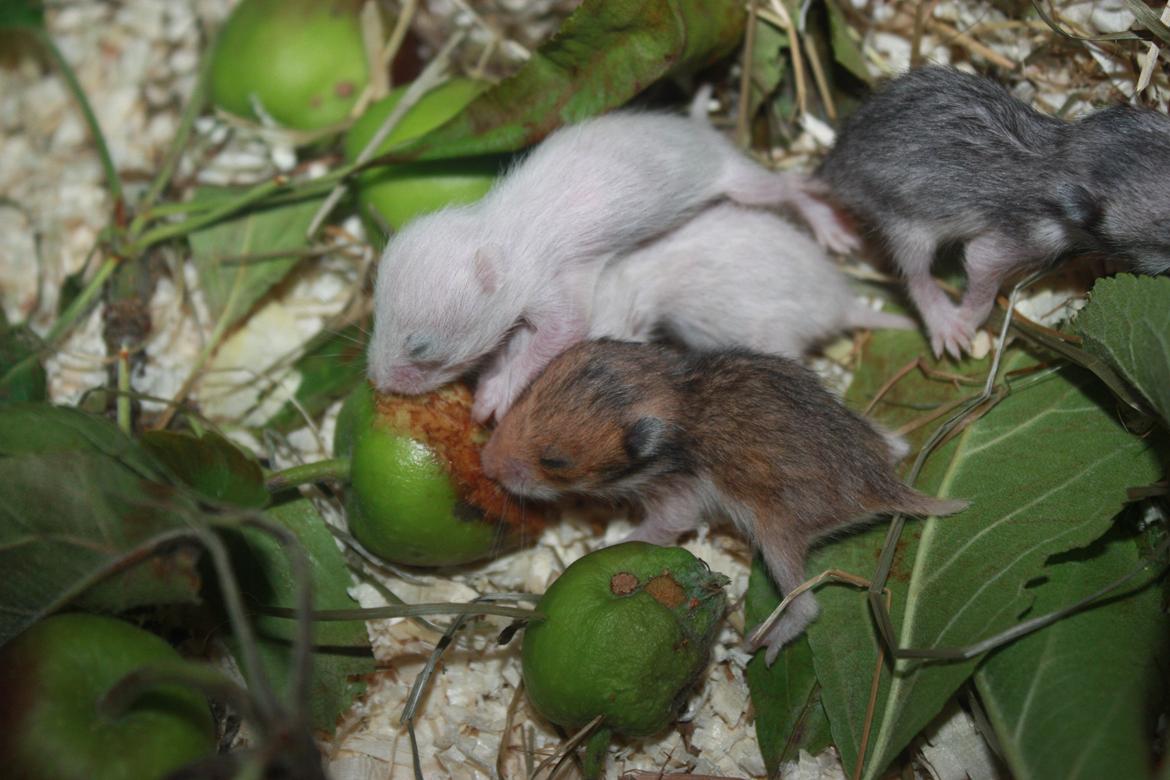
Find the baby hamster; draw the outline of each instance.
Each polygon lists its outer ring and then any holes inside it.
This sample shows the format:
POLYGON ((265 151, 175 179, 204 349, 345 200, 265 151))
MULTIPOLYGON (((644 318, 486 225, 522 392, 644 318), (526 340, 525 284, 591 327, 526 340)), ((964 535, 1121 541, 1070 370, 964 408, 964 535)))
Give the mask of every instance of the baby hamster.
MULTIPOLYGON (((547 499, 573 494, 605 499, 632 499, 644 504, 647 516, 632 538, 667 545, 698 525, 705 514, 727 518, 758 547, 775 582, 786 594, 804 580, 806 551, 814 540, 880 513, 901 512, 918 515, 946 515, 962 510, 966 502, 931 498, 903 484, 894 473, 894 460, 905 453, 904 443, 843 406, 823 388, 813 373, 790 359, 738 350, 687 354, 656 345, 600 340, 581 343, 560 354, 515 402, 480 453, 484 472, 516 495, 547 499)), ((766 637, 768 663, 815 618, 818 609, 812 593, 799 595, 766 637)))
POLYGON ((374 327, 368 354, 369 375, 380 390, 410 394, 424 393, 465 373, 487 355, 496 353, 479 377, 473 414, 478 421, 502 415, 516 394, 553 356, 588 333, 588 309, 599 272, 607 261, 682 223, 708 203, 726 197, 751 206, 790 205, 802 213, 822 242, 843 250, 856 240, 824 202, 812 196, 810 180, 797 174, 771 172, 751 161, 704 120, 651 112, 620 112, 568 126, 554 132, 477 203, 445 209, 413 221, 394 237, 380 260, 376 282, 374 327), (530 331, 521 349, 499 350, 518 327, 530 331))
POLYGON ((839 201, 872 228, 889 249, 928 328, 935 353, 959 356, 989 313, 1000 285, 1014 272, 1034 269, 1068 253, 1100 252, 1121 257, 1143 272, 1154 274, 1170 270, 1170 118, 1158 111, 1118 105, 1070 123, 1031 109, 994 81, 944 67, 923 67, 886 83, 848 118, 819 172, 839 201), (930 266, 940 244, 964 241, 967 288, 960 305, 953 305, 930 275, 930 266))
POLYGON ((648 342, 660 328, 690 348, 703 349, 746 347, 762 352, 797 358, 816 344, 841 331, 856 328, 914 329, 914 323, 905 317, 871 309, 856 298, 843 274, 820 246, 779 215, 720 202, 671 233, 607 266, 597 285, 590 320, 589 337, 648 342))

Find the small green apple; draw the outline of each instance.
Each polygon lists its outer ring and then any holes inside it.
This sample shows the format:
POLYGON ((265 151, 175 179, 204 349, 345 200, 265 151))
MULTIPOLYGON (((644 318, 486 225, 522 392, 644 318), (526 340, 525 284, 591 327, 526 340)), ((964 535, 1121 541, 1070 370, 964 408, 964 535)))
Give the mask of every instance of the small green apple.
POLYGON ((372 553, 390 562, 420 566, 458 565, 485 558, 514 544, 519 536, 532 539, 543 525, 543 513, 538 506, 524 505, 506 496, 501 488, 482 474, 478 455, 488 433, 470 420, 471 394, 465 386, 456 383, 419 397, 379 396, 366 384, 358 388, 343 405, 335 431, 334 449, 337 456, 351 456, 350 488, 347 506, 349 531, 372 553))
POLYGON ((705 666, 726 609, 725 576, 710 571, 705 563, 680 547, 661 547, 641 542, 629 542, 594 551, 571 564, 546 591, 535 609, 546 617, 526 626, 522 652, 522 671, 526 691, 534 707, 549 720, 574 732, 601 714, 602 729, 630 736, 647 736, 662 730, 676 717, 705 666))
MULTIPOLYGON (((357 175, 359 210, 372 237, 380 235, 383 227, 379 221, 396 230, 417 216, 437 210, 447 205, 472 202, 483 196, 490 188, 501 165, 500 159, 494 156, 396 164, 377 167, 357 175)), ((490 85, 483 82, 459 78, 446 82, 423 96, 410 108, 376 150, 380 154, 401 143, 418 138, 452 118, 490 85)), ((344 141, 344 151, 348 163, 355 160, 402 98, 408 88, 400 87, 381 100, 372 104, 350 129, 344 141)))
POLYGON ((0 755, 4 756, 3 775, 28 780, 154 780, 215 751, 214 724, 206 701, 193 691, 175 686, 161 686, 140 696, 125 712, 114 718, 99 714, 97 703, 123 676, 152 663, 180 660, 178 653, 159 637, 120 620, 96 615, 71 613, 52 616, 32 626, 0 650, 0 755))
POLYGON ((369 74, 359 18, 363 0, 240 0, 220 31, 211 54, 210 100, 225 112, 256 122, 266 116, 282 127, 305 131, 319 130, 343 123, 369 81, 369 74))

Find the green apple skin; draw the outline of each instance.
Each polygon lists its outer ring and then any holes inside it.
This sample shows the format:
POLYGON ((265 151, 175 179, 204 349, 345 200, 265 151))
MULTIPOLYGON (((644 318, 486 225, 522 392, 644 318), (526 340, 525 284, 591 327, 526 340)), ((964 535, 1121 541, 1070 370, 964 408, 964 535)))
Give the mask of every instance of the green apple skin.
POLYGON ((120 716, 110 719, 98 713, 97 702, 124 676, 148 664, 179 660, 179 654, 159 637, 115 618, 69 612, 44 619, 0 649, 0 755, 5 756, 2 774, 26 780, 154 780, 215 751, 215 730, 208 705, 202 696, 182 687, 161 686, 142 695, 120 716))
POLYGON ((350 488, 347 504, 348 527, 356 539, 372 553, 390 562, 415 566, 452 566, 479 560, 499 550, 502 540, 498 525, 484 520, 477 510, 460 501, 452 480, 432 448, 392 429, 378 418, 371 387, 364 385, 356 389, 343 406, 335 431, 334 454, 351 457, 350 488))
POLYGON ((629 736, 648 736, 662 730, 678 715, 693 685, 703 671, 726 609, 725 576, 710 571, 704 562, 682 548, 657 546, 642 542, 629 542, 594 551, 571 564, 545 592, 535 609, 546 617, 526 626, 522 650, 522 672, 526 691, 535 709, 551 721, 573 732, 600 715, 606 716, 601 727, 629 736), (615 593, 613 585, 616 576, 624 577, 629 588, 615 593))
POLYGON ((309 132, 344 123, 370 78, 361 32, 360 15, 363 0, 241 0, 221 29, 211 55, 210 100, 225 112, 256 122, 261 120, 254 102, 281 127, 309 132))
MULTIPOLYGON (((435 211, 447 205, 468 203, 479 199, 490 189, 504 160, 496 155, 446 160, 396 164, 377 167, 358 175, 358 205, 371 237, 381 237, 382 223, 397 231, 414 217, 435 211)), ((452 118, 490 85, 483 82, 461 78, 450 80, 423 96, 402 118, 378 148, 379 155, 398 144, 418 138, 452 118)), ((381 100, 372 104, 350 129, 345 138, 344 152, 347 162, 353 162, 402 98, 407 88, 399 87, 381 100)))

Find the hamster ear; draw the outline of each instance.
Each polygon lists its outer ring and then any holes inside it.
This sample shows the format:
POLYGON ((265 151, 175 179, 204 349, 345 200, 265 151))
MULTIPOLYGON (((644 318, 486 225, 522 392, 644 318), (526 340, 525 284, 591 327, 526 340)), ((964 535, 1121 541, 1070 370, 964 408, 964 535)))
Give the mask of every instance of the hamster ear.
POLYGON ((499 286, 499 267, 502 254, 501 248, 493 244, 489 244, 478 249, 475 254, 474 265, 475 277, 484 294, 489 295, 495 293, 499 286))
POLYGON ((1097 228, 1104 215, 1101 202, 1086 188, 1077 184, 1065 184, 1057 187, 1055 193, 1055 197, 1062 216, 1083 230, 1092 234, 1097 228))
POLYGON ((638 461, 646 460, 655 456, 660 452, 666 439, 667 429, 666 423, 661 418, 650 416, 645 416, 640 418, 626 431, 623 442, 624 448, 631 460, 638 461))

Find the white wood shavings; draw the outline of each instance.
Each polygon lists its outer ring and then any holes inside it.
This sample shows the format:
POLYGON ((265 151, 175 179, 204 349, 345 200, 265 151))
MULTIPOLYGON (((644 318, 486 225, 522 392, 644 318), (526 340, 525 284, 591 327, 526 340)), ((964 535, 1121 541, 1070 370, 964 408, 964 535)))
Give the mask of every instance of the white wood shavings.
POLYGON ((252 315, 244 326, 221 345, 209 365, 195 393, 205 414, 215 420, 235 421, 247 425, 260 425, 278 411, 296 390, 299 379, 288 373, 278 379, 279 389, 260 398, 268 383, 259 380, 286 355, 293 354, 320 329, 321 318, 306 317, 279 301, 273 301, 252 315))
POLYGON ((940 718, 927 728, 919 748, 919 762, 928 777, 934 780, 998 780, 1004 776, 998 769, 996 758, 978 731, 974 721, 963 709, 952 703, 940 718))
POLYGON ((10 236, 10 241, 0 241, 0 302, 8 322, 20 322, 30 315, 35 307, 37 290, 37 247, 32 224, 25 212, 11 206, 0 206, 0 236, 10 236))
POLYGON ((782 769, 781 774, 784 780, 843 780, 847 777, 834 748, 830 748, 820 754, 813 756, 801 748, 796 761, 786 763, 782 769))
POLYGON ((62 346, 45 360, 45 368, 48 378, 49 399, 56 404, 75 405, 86 391, 95 387, 105 385, 107 381, 106 356, 105 345, 102 336, 102 307, 98 306, 71 334, 62 346))
MULTIPOLYGON (((134 379, 134 388, 141 393, 163 399, 171 399, 178 393, 209 335, 201 324, 210 321, 198 289, 196 276, 192 268, 184 281, 188 298, 185 302, 180 297, 181 291, 169 277, 161 277, 156 286, 149 307, 152 329, 144 344, 146 358, 134 379)), ((149 412, 159 412, 166 406, 163 402, 143 401, 143 410, 149 412)))

